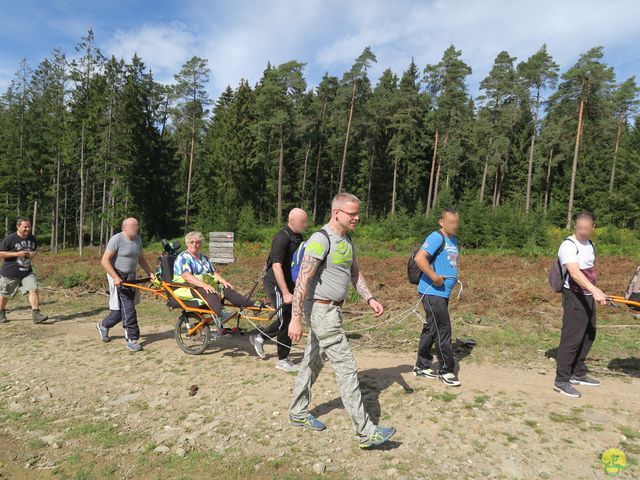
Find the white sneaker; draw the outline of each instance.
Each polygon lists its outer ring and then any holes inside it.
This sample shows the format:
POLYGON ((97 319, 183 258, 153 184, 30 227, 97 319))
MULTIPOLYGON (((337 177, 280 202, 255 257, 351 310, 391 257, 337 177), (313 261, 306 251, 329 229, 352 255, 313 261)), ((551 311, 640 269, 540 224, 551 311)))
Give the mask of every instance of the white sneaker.
POLYGON ((278 361, 275 366, 278 370, 279 369, 283 370, 287 372, 295 372, 299 371, 299 367, 291 362, 288 358, 286 359, 278 360, 278 361))
POLYGON ((267 355, 263 347, 264 340, 259 334, 249 335, 249 340, 251 344, 254 348, 258 356, 262 359, 266 359, 267 355))

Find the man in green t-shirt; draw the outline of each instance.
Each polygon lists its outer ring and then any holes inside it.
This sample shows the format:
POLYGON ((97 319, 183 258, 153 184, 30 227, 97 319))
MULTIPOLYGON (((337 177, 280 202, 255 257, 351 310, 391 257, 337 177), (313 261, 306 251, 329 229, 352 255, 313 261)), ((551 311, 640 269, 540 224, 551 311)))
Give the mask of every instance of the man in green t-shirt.
POLYGON ((359 269, 353 244, 349 232, 354 229, 359 219, 360 201, 356 196, 346 193, 339 193, 333 200, 330 221, 322 230, 313 234, 306 246, 292 300, 293 312, 288 334, 294 342, 301 339, 303 311, 306 322, 310 327, 309 336, 293 391, 293 397, 289 412, 290 423, 294 426, 315 430, 323 430, 325 425, 309 413, 310 394, 312 386, 324 364, 321 355, 321 348, 334 368, 343 403, 353 422, 355 433, 361 448, 373 447, 387 442, 396 431, 394 427, 386 428, 375 425, 365 410, 357 376, 357 367, 342 325, 342 306, 351 282, 377 316, 382 315, 384 308, 371 293, 359 269))

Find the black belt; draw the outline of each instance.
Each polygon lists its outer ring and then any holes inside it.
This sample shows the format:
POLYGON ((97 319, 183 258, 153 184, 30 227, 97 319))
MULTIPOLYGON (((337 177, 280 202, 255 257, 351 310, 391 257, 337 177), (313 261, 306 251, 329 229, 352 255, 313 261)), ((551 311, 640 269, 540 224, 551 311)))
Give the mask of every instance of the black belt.
POLYGON ((340 307, 344 304, 344 300, 338 301, 319 299, 314 299, 314 303, 336 306, 340 307))

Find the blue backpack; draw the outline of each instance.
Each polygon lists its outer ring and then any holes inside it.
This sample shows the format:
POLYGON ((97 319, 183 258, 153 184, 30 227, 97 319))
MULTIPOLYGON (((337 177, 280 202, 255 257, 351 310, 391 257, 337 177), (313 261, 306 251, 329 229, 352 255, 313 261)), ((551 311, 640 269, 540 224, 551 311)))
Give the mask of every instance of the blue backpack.
MULTIPOLYGON (((292 258, 291 267, 291 276, 292 280, 295 284, 299 275, 302 260, 305 254, 306 249, 308 242, 308 240, 301 243, 294 253, 292 258)), ((325 236, 330 244, 330 239, 328 234, 324 228, 323 228, 318 231, 325 236)))

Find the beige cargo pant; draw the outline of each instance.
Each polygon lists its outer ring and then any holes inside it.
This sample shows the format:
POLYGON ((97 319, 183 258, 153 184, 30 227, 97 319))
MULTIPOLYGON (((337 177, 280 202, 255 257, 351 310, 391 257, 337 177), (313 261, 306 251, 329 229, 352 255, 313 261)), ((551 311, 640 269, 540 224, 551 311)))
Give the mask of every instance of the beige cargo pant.
POLYGON ((352 353, 342 326, 342 309, 336 306, 315 303, 305 306, 305 319, 310 328, 308 339, 299 371, 294 385, 292 402, 289 411, 291 418, 302 419, 306 418, 311 400, 311 389, 324 365, 321 355, 321 348, 325 353, 335 372, 341 398, 347 412, 351 418, 354 426, 355 434, 358 439, 366 439, 374 433, 375 426, 365 410, 359 385, 356 362, 352 353))

